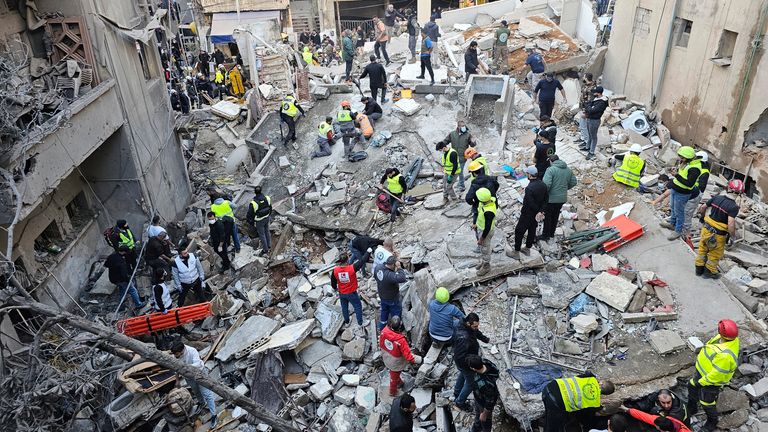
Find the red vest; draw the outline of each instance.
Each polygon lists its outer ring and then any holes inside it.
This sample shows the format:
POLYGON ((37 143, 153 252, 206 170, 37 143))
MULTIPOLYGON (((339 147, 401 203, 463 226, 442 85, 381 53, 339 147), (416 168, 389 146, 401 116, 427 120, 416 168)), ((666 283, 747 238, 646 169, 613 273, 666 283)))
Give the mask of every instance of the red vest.
POLYGON ((354 266, 350 264, 345 266, 338 266, 334 268, 333 273, 338 285, 338 290, 340 294, 349 294, 355 292, 358 287, 358 283, 354 266))

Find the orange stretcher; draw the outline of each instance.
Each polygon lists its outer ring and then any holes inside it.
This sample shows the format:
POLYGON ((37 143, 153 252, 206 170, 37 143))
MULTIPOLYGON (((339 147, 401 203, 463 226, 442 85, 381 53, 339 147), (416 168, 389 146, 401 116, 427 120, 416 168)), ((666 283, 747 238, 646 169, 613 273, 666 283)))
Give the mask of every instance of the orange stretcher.
POLYGON ((608 221, 601 226, 604 227, 614 227, 619 231, 620 237, 617 239, 608 241, 602 244, 605 252, 609 252, 643 235, 644 231, 641 225, 622 214, 608 221))
POLYGON ((117 322, 117 331, 128 336, 136 336, 173 328, 206 318, 212 315, 211 302, 207 302, 198 304, 171 309, 165 314, 158 312, 148 314, 123 320, 117 322))

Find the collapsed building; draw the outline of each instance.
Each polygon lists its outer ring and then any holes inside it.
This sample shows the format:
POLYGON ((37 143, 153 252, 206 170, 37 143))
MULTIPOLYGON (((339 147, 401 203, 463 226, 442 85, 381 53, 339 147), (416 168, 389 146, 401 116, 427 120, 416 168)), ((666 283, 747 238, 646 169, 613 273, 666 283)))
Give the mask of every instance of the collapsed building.
MULTIPOLYGON (((600 73, 611 51, 584 36, 581 19, 593 20, 592 12, 582 13, 583 2, 566 1, 556 10, 546 2, 507 0, 445 13, 436 86, 417 80, 418 65, 408 63, 407 39, 402 36, 391 41, 390 86, 401 91, 399 100, 387 104, 372 140, 357 147, 368 153, 363 161, 349 162, 336 144, 330 157, 312 159, 318 123, 336 112, 342 100, 350 100, 357 111, 365 88, 342 83, 343 65, 301 67, 291 46, 272 39, 259 46, 258 94, 263 110, 253 113, 253 128, 238 121, 243 102, 231 100, 173 119, 162 90, 132 95, 154 82, 107 67, 100 77, 114 76, 114 98, 142 109, 101 108, 99 115, 123 113, 114 130, 130 129, 119 147, 130 169, 110 164, 115 154, 66 167, 97 204, 88 241, 76 238, 44 252, 72 260, 54 267, 82 274, 65 276, 51 269, 52 281, 36 281, 35 299, 92 318, 97 336, 79 335, 51 324, 33 327, 29 339, 8 345, 5 328, 20 328, 10 313, 3 331, 3 356, 18 371, 28 350, 24 343, 37 341, 33 353, 52 361, 42 374, 45 391, 26 389, 15 380, 12 394, 39 404, 58 391, 74 406, 53 410, 79 428, 105 424, 116 430, 164 430, 180 415, 169 407, 179 366, 156 350, 149 334, 136 335, 131 346, 140 361, 123 351, 126 335, 109 333, 126 315, 114 312, 119 297, 100 264, 107 250, 99 231, 124 214, 138 232, 152 213, 162 214, 173 240, 188 239, 190 251, 201 259, 214 298, 204 319, 181 326, 186 343, 199 349, 210 378, 217 383, 218 430, 328 430, 336 432, 386 430, 391 399, 377 339, 378 298, 374 279, 360 279, 365 325, 344 327, 337 295, 330 286, 329 271, 352 237, 362 234, 393 239, 411 279, 400 288, 409 340, 426 362, 405 374, 406 388, 417 400, 417 430, 433 432, 468 428, 473 416, 452 408, 448 398, 456 373, 450 348, 430 348, 427 308, 437 286, 447 287, 458 307, 481 315, 481 328, 492 340, 480 352, 503 369, 495 430, 531 430, 540 426, 542 379, 590 370, 617 383, 619 391, 603 403, 611 411, 624 401, 668 386, 680 392, 679 380, 691 375, 695 349, 713 333, 715 322, 726 316, 740 323, 743 358, 737 377, 721 396, 722 429, 753 432, 766 428, 765 321, 768 317, 767 212, 758 189, 744 201, 738 224, 744 240, 727 252, 721 282, 697 280, 686 265, 691 248, 682 242, 668 243, 656 225, 658 213, 647 198, 612 181, 607 163, 611 155, 625 152, 631 143, 642 144, 649 169, 642 183, 650 188, 674 162, 675 149, 685 140, 646 104, 603 81, 612 94, 598 143, 605 156, 591 163, 577 149, 572 121, 580 84, 573 71, 600 73), (580 178, 563 212, 558 242, 540 242, 531 255, 517 261, 506 254, 528 180, 518 174, 530 162, 537 115, 522 66, 525 46, 538 46, 552 71, 560 75, 567 96, 555 112, 560 125, 556 152, 580 178), (440 186, 443 174, 434 145, 457 125, 464 119, 498 182, 500 211, 489 274, 477 275, 470 206, 463 202, 444 205, 440 186), (206 189, 212 186, 233 197, 243 248, 233 259, 234 271, 215 274, 220 264, 203 223, 210 204, 206 189), (475 75, 464 81, 461 55, 472 39, 481 45, 480 59, 490 65, 489 36, 502 18, 510 20, 510 75, 475 75), (375 205, 380 175, 386 167, 398 167, 413 183, 404 220, 391 225, 375 205), (274 246, 268 257, 259 256, 255 236, 243 219, 256 185, 272 197, 274 246), (641 235, 598 251, 572 239, 622 216, 638 221, 641 235), (308 115, 297 123, 297 143, 282 145, 280 117, 272 111, 283 97, 295 91, 308 115), (85 399, 71 399, 77 389, 55 387, 50 376, 84 385, 85 399), (156 125, 144 116, 145 97, 156 102, 156 125), (160 123, 167 141, 151 141, 160 123), (82 375, 107 376, 100 387, 82 375), (119 177, 120 187, 102 184, 119 177), (639 113, 647 126, 636 127, 639 113)), ((109 13, 99 13, 119 26, 106 27, 108 49, 135 48, 137 42, 120 36, 119 27, 134 28, 124 16, 151 17, 142 9, 109 13)), ((716 194, 735 173, 732 168, 716 171, 709 195, 716 194)), ((148 274, 139 273, 136 284, 146 296, 151 286, 148 274)), ((185 419, 203 427, 210 416, 193 414, 185 419)), ((64 146, 53 139, 65 158, 80 141, 64 146)), ((58 195, 64 181, 38 188, 58 195)), ((34 253, 20 245, 14 247, 14 257, 34 253)), ((47 162, 44 179, 61 165, 47 162)), ((133 70, 157 52, 149 48, 133 70)), ((42 173, 35 168, 20 184, 42 173)), ((87 326, 68 316, 78 330, 87 326)), ((91 151, 97 156, 108 140, 91 151)))

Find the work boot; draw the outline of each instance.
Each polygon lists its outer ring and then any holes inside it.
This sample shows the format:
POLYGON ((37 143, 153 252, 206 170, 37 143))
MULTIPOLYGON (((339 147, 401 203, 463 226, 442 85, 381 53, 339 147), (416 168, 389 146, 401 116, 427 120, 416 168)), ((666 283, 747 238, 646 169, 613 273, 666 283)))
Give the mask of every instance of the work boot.
POLYGON ((711 272, 709 269, 705 268, 702 277, 706 279, 715 279, 715 280, 720 278, 720 274, 711 272))
POLYGON ((595 158, 595 155, 591 153, 588 153, 585 158, 587 160, 591 160, 595 158))
POLYGON ((668 221, 667 220, 663 220, 659 225, 664 228, 672 230, 676 229, 675 228, 675 226, 668 221))
POLYGON ((476 273, 477 276, 481 276, 487 274, 490 270, 490 264, 488 263, 483 263, 477 268, 476 273))
POLYGON ((668 235, 667 239, 671 241, 675 240, 681 237, 681 233, 676 231, 674 231, 669 235, 668 235))
POLYGON ((523 247, 521 250, 522 253, 527 256, 530 256, 531 252, 531 248, 526 246, 527 247, 523 247))
POLYGON ((705 270, 705 266, 695 266, 695 273, 697 276, 701 276, 704 274, 705 270))
POLYGON ((518 251, 509 246, 505 249, 505 253, 508 257, 516 259, 520 259, 520 251, 518 251))

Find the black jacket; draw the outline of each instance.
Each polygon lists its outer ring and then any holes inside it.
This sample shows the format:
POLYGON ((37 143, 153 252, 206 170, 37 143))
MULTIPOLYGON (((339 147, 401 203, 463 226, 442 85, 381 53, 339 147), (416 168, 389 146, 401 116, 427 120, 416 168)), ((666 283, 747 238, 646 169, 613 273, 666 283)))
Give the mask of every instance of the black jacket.
POLYGON ((430 21, 425 24, 424 28, 426 33, 435 44, 441 35, 439 30, 439 26, 433 21, 430 21))
POLYGON ((521 210, 521 214, 534 215, 540 212, 543 212, 548 201, 548 188, 540 179, 533 179, 525 189, 523 201, 523 206, 521 210))
MULTIPOLYGON (((249 201, 246 217, 246 222, 251 225, 255 225, 256 212, 253 206, 249 201)), ((262 194, 258 195, 259 196, 254 196, 253 201, 264 203, 266 202, 266 196, 262 194)), ((271 203, 268 208, 271 215, 272 209, 271 203)))
POLYGON ((373 98, 369 98, 367 104, 366 102, 364 111, 365 115, 369 116, 374 113, 382 113, 383 115, 383 111, 381 107, 373 98))
POLYGON ((405 16, 397 10, 395 8, 391 13, 387 10, 385 10, 383 22, 384 22, 385 26, 392 27, 393 27, 395 23, 396 17, 401 17, 399 18, 405 19, 405 16))
POLYGON ((490 339, 483 334, 478 330, 474 330, 462 323, 458 327, 456 331, 453 347, 453 351, 454 361, 458 368, 469 369, 466 360, 468 355, 479 355, 479 346, 478 339, 486 343, 488 343, 490 339))
POLYGON ((418 19, 416 14, 412 14, 414 15, 409 16, 407 20, 407 31, 410 37, 411 36, 418 36, 419 31, 420 33, 420 28, 418 24, 418 19))
POLYGON ((213 56, 217 68, 219 64, 224 64, 225 58, 225 56, 223 52, 219 51, 214 51, 213 56))
POLYGON ((210 233, 209 244, 215 248, 218 248, 219 244, 229 245, 230 235, 232 231, 232 222, 225 219, 218 219, 215 224, 209 225, 210 233))
POLYGON ((366 65, 360 77, 360 79, 367 77, 369 77, 369 82, 370 88, 382 88, 386 86, 387 80, 387 76, 386 71, 383 65, 377 62, 373 62, 366 65))
POLYGON ((474 388, 473 392, 476 403, 485 409, 492 411, 499 398, 499 394, 496 382, 499 377, 499 370, 497 366, 487 359, 483 359, 483 363, 486 368, 486 373, 475 373, 474 378, 474 388))
POLYGON ((105 265, 109 272, 108 274, 110 282, 115 284, 123 282, 127 282, 130 280, 131 270, 125 258, 117 252, 113 252, 106 260, 105 265))
POLYGON ((477 51, 472 49, 468 48, 464 55, 465 68, 465 72, 471 74, 476 74, 477 72, 479 62, 478 60, 477 51))
POLYGON ((364 235, 360 235, 355 237, 351 242, 352 246, 361 252, 365 252, 369 248, 373 249, 380 245, 381 245, 385 242, 380 239, 364 235))
POLYGON ((476 210, 479 202, 476 196, 477 189, 486 188, 490 191, 492 196, 497 199, 497 205, 499 204, 497 196, 497 192, 499 188, 499 183, 495 178, 484 174, 479 174, 471 183, 468 191, 465 197, 465 201, 472 206, 474 213, 476 210))
POLYGON ((625 406, 656 415, 661 415, 673 417, 684 422, 687 420, 686 409, 685 405, 677 395, 671 392, 672 396, 672 408, 668 411, 663 410, 658 403, 658 398, 659 392, 654 392, 641 399, 625 402, 625 406))
POLYGON ((592 119, 600 119, 608 106, 608 101, 606 97, 601 97, 588 102, 585 105, 584 111, 587 118, 592 119))
POLYGON ((413 428, 413 413, 405 412, 400 408, 400 403, 402 396, 397 396, 392 402, 389 417, 389 428, 390 432, 412 432, 413 428))
POLYGON ((146 253, 146 257, 147 261, 159 259, 162 254, 170 258, 172 254, 168 243, 161 240, 156 237, 152 237, 147 241, 146 253))

